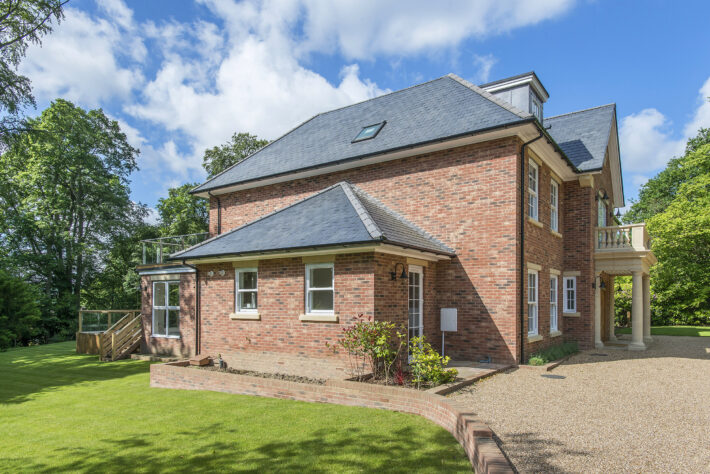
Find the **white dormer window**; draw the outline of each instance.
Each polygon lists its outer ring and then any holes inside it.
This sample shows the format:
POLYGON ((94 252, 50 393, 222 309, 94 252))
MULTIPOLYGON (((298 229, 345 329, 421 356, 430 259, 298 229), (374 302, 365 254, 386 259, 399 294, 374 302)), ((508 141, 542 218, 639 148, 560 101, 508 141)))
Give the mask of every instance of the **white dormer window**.
POLYGON ((538 97, 534 93, 530 93, 530 111, 541 123, 543 120, 543 108, 542 103, 538 97))

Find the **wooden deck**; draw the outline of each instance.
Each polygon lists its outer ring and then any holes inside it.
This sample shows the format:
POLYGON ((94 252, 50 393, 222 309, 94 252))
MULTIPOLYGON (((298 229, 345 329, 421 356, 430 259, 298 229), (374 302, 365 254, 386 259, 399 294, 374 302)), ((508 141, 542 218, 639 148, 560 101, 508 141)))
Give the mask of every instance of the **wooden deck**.
POLYGON ((99 355, 102 360, 115 360, 129 355, 137 346, 140 342, 142 332, 140 310, 79 310, 78 329, 76 336, 76 352, 80 354, 92 354, 99 355))

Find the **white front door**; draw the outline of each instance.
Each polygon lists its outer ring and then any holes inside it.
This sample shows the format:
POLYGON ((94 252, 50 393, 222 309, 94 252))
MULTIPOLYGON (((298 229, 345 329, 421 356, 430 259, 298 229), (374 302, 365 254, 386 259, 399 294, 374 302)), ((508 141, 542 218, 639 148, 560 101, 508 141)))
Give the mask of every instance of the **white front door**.
POLYGON ((408 312, 409 316, 408 323, 408 334, 409 340, 415 337, 419 337, 423 336, 423 270, 421 266, 409 265, 408 290, 408 312))

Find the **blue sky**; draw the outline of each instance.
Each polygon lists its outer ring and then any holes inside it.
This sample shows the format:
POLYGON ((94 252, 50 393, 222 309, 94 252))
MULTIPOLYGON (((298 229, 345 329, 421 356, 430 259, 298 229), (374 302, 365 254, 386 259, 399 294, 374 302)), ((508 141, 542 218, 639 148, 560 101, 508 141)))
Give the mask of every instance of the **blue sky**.
POLYGON ((32 80, 39 111, 60 96, 87 108, 100 108, 119 121, 132 144, 140 148, 139 169, 132 177, 132 198, 153 207, 171 186, 204 179, 201 161, 205 148, 223 143, 235 132, 249 132, 272 140, 314 114, 454 72, 476 84, 534 70, 551 95, 544 108, 546 117, 613 102, 617 103, 626 199, 635 198, 640 185, 659 171, 672 156, 682 153, 686 139, 701 126, 710 127, 710 32, 707 26, 710 8, 708 2, 528 0, 421 1, 400 2, 307 0, 295 1, 158 0, 142 1, 101 0, 70 0, 65 21, 38 47, 32 46, 20 70, 32 80))

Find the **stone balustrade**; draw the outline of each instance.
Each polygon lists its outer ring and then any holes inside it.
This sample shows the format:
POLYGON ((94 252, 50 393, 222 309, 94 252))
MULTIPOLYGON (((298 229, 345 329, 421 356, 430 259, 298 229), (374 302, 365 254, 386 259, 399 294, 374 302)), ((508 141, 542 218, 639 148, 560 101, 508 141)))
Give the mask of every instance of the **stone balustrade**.
POLYGON ((596 251, 630 250, 637 251, 650 251, 650 239, 644 223, 639 224, 633 224, 618 226, 597 227, 596 251))

